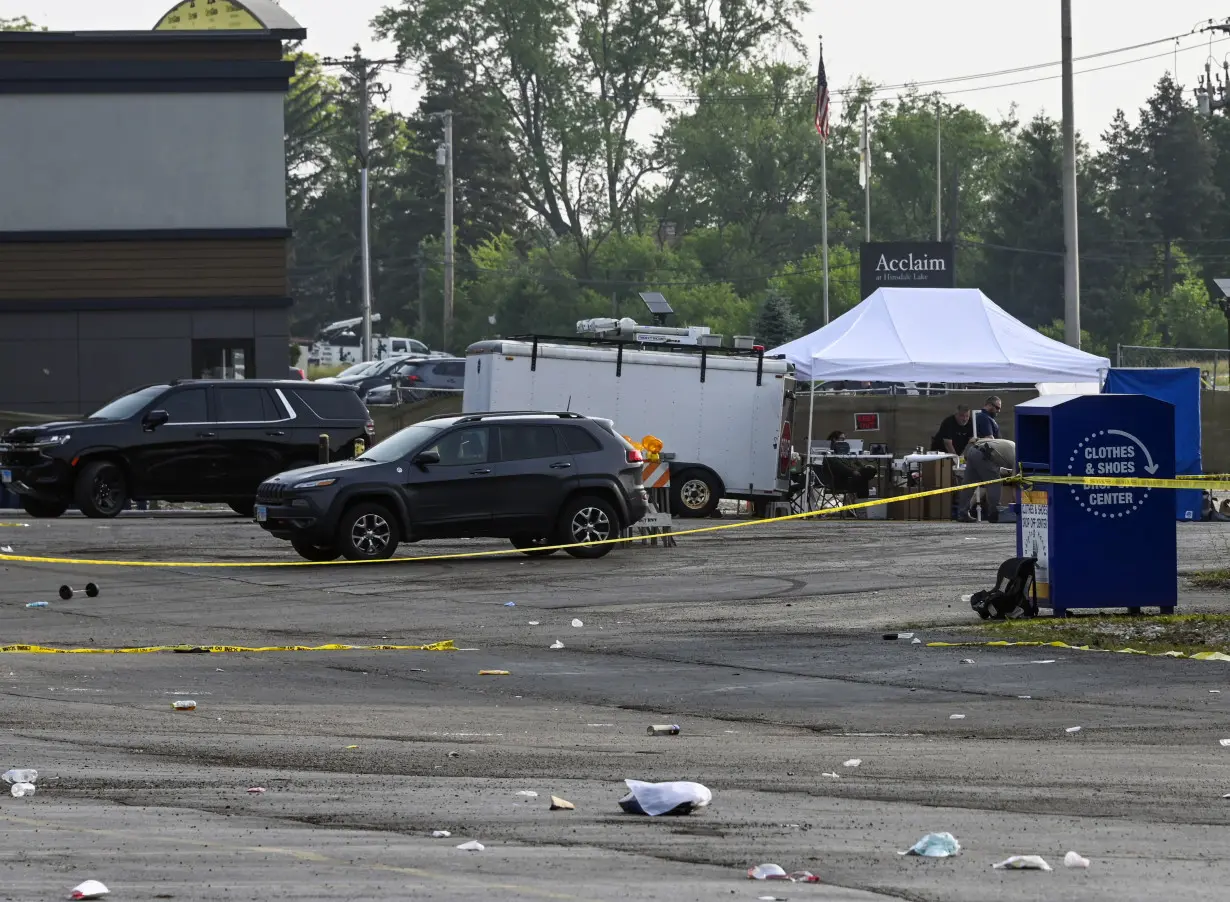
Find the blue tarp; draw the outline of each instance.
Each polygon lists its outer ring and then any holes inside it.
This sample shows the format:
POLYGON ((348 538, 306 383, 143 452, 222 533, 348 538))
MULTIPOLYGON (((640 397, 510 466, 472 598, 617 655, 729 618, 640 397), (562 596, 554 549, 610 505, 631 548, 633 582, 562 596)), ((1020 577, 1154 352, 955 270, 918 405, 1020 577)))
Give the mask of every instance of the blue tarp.
MULTIPOLYGON (((1113 368, 1108 371, 1103 392, 1117 394, 1138 394, 1169 402, 1175 406, 1176 476, 1202 474, 1201 443, 1201 375, 1198 367, 1186 368, 1113 368)), ((1198 490, 1175 490, 1177 520, 1200 521, 1202 507, 1202 493, 1198 490)))

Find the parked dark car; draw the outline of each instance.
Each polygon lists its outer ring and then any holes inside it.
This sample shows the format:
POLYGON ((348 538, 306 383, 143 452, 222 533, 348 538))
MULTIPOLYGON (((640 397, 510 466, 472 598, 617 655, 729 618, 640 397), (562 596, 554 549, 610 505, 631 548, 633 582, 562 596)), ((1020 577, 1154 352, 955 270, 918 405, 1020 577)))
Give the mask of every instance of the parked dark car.
POLYGON ((58 517, 73 505, 90 517, 116 517, 133 499, 227 503, 237 512, 251 517, 257 486, 273 474, 312 465, 318 460, 318 436, 329 434, 332 455, 353 455, 356 442, 372 443, 375 429, 366 408, 350 388, 284 380, 187 380, 145 387, 119 397, 85 419, 12 428, 0 436, 0 481, 17 493, 26 512, 35 517, 58 517))
POLYGON ((465 358, 430 358, 421 360, 413 359, 405 361, 386 374, 387 383, 377 385, 369 389, 364 397, 367 404, 392 404, 402 400, 416 400, 426 396, 432 391, 460 391, 464 389, 465 358))
MULTIPOLYGON (((437 416, 408 427, 374 446, 357 459, 282 473, 262 483, 257 494, 256 521, 274 536, 289 540, 300 556, 313 561, 384 559, 391 556, 399 543, 438 538, 500 537, 510 539, 515 547, 532 557, 552 554, 542 546, 612 539, 646 513, 648 502, 642 479, 643 456, 616 432, 612 423, 571 413, 502 413, 437 416)), ((610 544, 567 549, 575 557, 598 558, 612 550, 610 544)))
POLYGON ((390 374, 408 361, 424 360, 429 358, 416 356, 412 357, 404 356, 386 358, 370 368, 359 372, 351 376, 338 376, 334 384, 345 385, 356 391, 360 398, 364 398, 369 390, 379 385, 388 383, 391 378, 390 374))

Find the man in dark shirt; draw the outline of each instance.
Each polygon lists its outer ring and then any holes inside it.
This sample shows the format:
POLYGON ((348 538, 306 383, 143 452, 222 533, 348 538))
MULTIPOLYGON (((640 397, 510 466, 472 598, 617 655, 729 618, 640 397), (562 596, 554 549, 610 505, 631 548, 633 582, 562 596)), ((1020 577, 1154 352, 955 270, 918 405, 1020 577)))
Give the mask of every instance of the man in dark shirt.
POLYGON ((971 418, 971 412, 969 407, 965 405, 959 405, 955 414, 949 416, 944 419, 932 441, 931 450, 960 456, 968 443, 973 438, 974 428, 971 418))
POLYGON ((982 410, 978 411, 975 417, 975 439, 990 438, 1001 439, 1000 429, 996 419, 1002 408, 1002 400, 996 396, 991 396, 986 401, 982 410))

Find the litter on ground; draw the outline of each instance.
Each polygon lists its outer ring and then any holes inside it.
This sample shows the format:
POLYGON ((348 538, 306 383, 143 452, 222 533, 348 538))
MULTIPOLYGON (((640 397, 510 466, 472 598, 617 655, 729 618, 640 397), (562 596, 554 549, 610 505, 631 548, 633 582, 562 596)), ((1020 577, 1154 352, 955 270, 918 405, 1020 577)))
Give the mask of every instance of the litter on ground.
POLYGON ((954 856, 960 853, 960 844, 951 833, 943 832, 941 833, 931 833, 924 836, 909 849, 898 854, 937 858, 954 856))
POLYGON ((1014 855, 1005 860, 993 865, 993 869, 1032 870, 1052 871, 1051 866, 1041 857, 1037 855, 1014 855))

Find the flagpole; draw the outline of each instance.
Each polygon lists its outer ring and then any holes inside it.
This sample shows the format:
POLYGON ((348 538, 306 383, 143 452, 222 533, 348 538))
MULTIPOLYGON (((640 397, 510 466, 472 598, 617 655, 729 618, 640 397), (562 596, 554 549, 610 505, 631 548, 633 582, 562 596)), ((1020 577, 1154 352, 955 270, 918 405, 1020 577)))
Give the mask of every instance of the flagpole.
POLYGON ((863 112, 863 132, 865 183, 865 241, 871 243, 871 200, 870 196, 871 186, 871 159, 869 135, 869 105, 865 105, 863 112))
POLYGON ((823 281, 823 325, 828 325, 830 321, 830 307, 828 217, 827 188, 826 141, 821 142, 821 183, 822 205, 822 259, 823 281))
MULTIPOLYGON (((827 78, 824 74, 823 57, 823 42, 821 37, 819 50, 816 110, 816 127, 821 139, 822 246, 823 325, 828 325, 830 321, 828 225, 826 152, 828 128, 828 97, 827 78)), ((805 457, 805 494, 807 510, 812 511, 812 497, 811 493, 812 471, 811 459, 814 424, 814 409, 815 385, 810 370, 808 376, 809 393, 807 443, 805 457)))

